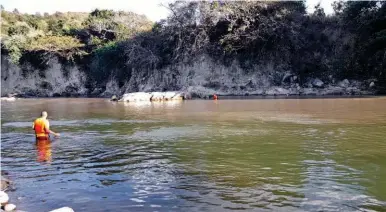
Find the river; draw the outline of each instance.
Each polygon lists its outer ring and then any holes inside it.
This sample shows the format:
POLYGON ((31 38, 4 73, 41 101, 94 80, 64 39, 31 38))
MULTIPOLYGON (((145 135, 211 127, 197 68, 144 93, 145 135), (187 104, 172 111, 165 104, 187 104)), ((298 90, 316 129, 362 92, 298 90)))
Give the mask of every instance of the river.
POLYGON ((221 211, 234 210, 261 211, 386 211, 386 97, 369 98, 289 99, 259 99, 193 100, 181 102, 149 103, 134 103, 110 102, 105 99, 23 99, 12 102, 1 102, 1 167, 14 182, 15 190, 9 192, 11 200, 20 210, 42 212, 69 205, 76 211, 221 211), (60 138, 36 146, 31 124, 43 109, 48 112, 51 129, 61 134, 60 138))

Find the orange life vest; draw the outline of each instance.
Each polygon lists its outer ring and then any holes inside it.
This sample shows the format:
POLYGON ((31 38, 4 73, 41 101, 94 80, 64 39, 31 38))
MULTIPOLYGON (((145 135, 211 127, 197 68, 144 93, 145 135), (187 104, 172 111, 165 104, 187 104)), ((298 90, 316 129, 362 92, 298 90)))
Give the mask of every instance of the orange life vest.
POLYGON ((48 137, 49 132, 47 130, 46 132, 45 124, 45 120, 41 119, 43 118, 39 118, 34 121, 34 128, 36 137, 48 137))

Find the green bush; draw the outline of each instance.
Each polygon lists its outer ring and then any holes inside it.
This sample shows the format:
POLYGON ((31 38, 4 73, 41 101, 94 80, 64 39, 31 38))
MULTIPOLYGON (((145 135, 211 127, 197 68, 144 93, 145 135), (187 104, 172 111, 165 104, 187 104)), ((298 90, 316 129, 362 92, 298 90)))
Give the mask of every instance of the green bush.
POLYGON ((85 45, 81 43, 80 42, 80 41, 75 38, 68 36, 46 36, 42 37, 38 37, 37 39, 34 39, 26 45, 26 50, 33 51, 41 50, 50 51, 59 51, 72 49, 82 47, 85 45))

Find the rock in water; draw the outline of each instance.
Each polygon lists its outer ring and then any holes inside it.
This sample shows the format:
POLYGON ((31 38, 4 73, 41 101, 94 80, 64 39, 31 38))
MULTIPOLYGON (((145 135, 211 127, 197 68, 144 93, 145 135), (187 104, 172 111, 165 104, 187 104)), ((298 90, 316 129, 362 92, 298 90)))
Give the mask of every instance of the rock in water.
POLYGON ((75 211, 71 208, 67 207, 64 207, 50 211, 51 212, 73 212, 75 211))
POLYGON ((322 80, 321 82, 321 80, 317 78, 312 81, 312 85, 319 88, 323 86, 324 84, 322 80))
POLYGON ((152 95, 151 101, 163 101, 164 99, 164 93, 162 92, 153 92, 152 95))
POLYGON ((1 187, 1 191, 7 190, 7 189, 9 186, 11 181, 8 179, 2 176, 1 177, 0 181, 1 187))
POLYGON ((151 101, 151 99, 152 95, 150 93, 142 92, 138 92, 134 93, 130 93, 124 94, 121 100, 121 101, 128 102, 126 101, 130 102, 145 101, 151 101))
POLYGON ((9 198, 8 193, 7 195, 4 191, 0 191, 0 204, 4 204, 8 202, 9 200, 9 198))
POLYGON ((148 93, 144 92, 128 93, 124 94, 120 100, 119 101, 129 102, 148 101, 161 101, 180 100, 184 100, 185 98, 185 93, 183 92, 174 91, 170 91, 168 92, 154 92, 148 93))
POLYGON ((164 100, 168 101, 171 100, 173 100, 171 99, 177 95, 177 93, 176 92, 172 92, 168 91, 170 92, 165 92, 164 95, 164 100))
POLYGON ((118 97, 115 95, 113 95, 110 100, 111 101, 118 101, 118 97))
POLYGON ((12 211, 16 209, 16 205, 12 204, 6 204, 4 208, 5 211, 12 211))
POLYGON ((4 101, 14 101, 17 99, 14 97, 1 97, 1 100, 4 101))

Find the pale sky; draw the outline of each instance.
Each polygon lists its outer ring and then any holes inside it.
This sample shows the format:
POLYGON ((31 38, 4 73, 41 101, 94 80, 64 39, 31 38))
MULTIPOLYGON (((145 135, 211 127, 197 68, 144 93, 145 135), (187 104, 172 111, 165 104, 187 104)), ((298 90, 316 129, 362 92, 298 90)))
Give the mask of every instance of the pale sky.
MULTIPOLYGON (((163 18, 166 18, 168 14, 168 10, 160 5, 162 3, 166 5, 169 2, 173 2, 173 0, 2 0, 1 3, 7 11, 12 11, 15 7, 22 13, 28 13, 33 14, 37 12, 44 13, 44 12, 53 13, 57 11, 64 12, 70 11, 73 12, 89 12, 96 8, 103 9, 107 9, 131 11, 139 14, 143 14, 153 21, 157 21, 163 18)), ((325 9, 326 14, 331 14, 333 10, 331 5, 334 0, 306 0, 309 13, 312 12, 314 7, 317 3, 321 2, 321 6, 325 9)))

